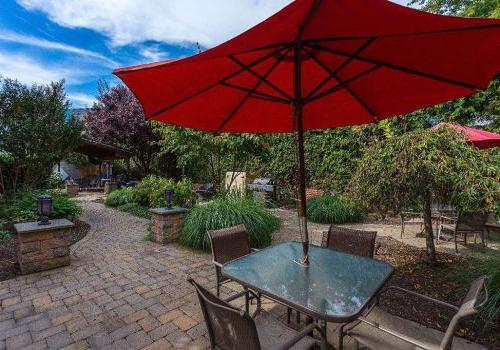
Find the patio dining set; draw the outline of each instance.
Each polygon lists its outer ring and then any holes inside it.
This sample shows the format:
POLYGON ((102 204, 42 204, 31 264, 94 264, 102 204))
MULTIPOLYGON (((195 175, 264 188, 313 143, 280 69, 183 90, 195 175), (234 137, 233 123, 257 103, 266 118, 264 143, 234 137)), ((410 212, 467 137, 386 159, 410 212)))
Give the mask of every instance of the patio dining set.
MULTIPOLYGON (((495 213, 491 212, 459 212, 454 208, 450 206, 433 206, 431 214, 431 218, 435 224, 436 238, 436 243, 443 241, 453 241, 455 246, 455 251, 458 252, 458 243, 460 242, 467 246, 468 236, 473 235, 475 245, 477 242, 477 238, 479 238, 483 247, 486 247, 486 237, 490 238, 492 233, 500 232, 500 225, 496 220, 495 213)), ((400 213, 401 227, 400 239, 404 238, 406 225, 420 225, 420 234, 424 234, 424 217, 422 212, 414 211, 404 211, 400 213)))
POLYGON ((364 231, 331 226, 328 232, 326 247, 310 246, 310 265, 306 267, 300 263, 302 248, 299 242, 286 242, 259 250, 250 248, 249 236, 243 224, 233 227, 207 232, 211 244, 216 276, 216 293, 189 278, 196 291, 205 320, 212 349, 330 349, 334 347, 341 350, 350 340, 357 347, 361 344, 371 349, 403 349, 416 348, 430 350, 449 349, 453 341, 453 335, 462 320, 475 314, 488 297, 485 289, 486 277, 479 278, 472 283, 461 304, 457 306, 405 289, 386 285, 394 270, 387 263, 374 259, 376 232, 364 231), (455 313, 445 333, 421 327, 414 322, 391 315, 381 307, 379 300, 389 292, 409 295, 451 310, 455 313), (301 313, 306 315, 305 326, 300 330, 293 329, 261 308, 263 297, 287 307, 287 323, 290 324, 290 315, 295 312, 299 322, 301 313), (221 299, 221 286, 229 282, 236 282, 242 286, 242 291, 225 299, 221 299), (241 297, 245 299, 243 310, 229 303, 241 297), (335 328, 335 339, 327 339, 327 325, 335 328), (250 314, 250 304, 256 301, 255 313, 250 314))

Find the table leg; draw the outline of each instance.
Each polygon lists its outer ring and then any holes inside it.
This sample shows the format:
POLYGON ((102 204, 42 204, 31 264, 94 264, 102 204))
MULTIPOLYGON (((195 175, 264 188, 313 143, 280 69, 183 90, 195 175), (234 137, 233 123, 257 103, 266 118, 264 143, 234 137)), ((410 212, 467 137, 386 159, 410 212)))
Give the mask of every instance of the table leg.
POLYGON ((319 323, 322 330, 321 339, 321 350, 325 350, 329 349, 329 346, 327 340, 327 322, 323 320, 320 320, 319 323))

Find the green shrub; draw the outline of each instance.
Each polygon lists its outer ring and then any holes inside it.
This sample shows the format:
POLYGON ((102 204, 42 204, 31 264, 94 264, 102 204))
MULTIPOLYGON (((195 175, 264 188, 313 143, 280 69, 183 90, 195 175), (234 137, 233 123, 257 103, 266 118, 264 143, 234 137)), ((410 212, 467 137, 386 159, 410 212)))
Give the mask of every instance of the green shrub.
POLYGON ((308 220, 319 223, 330 224, 340 224, 359 221, 362 217, 361 213, 351 204, 337 196, 325 195, 324 196, 313 198, 308 201, 307 214, 308 220))
POLYGON ((197 206, 190 210, 185 220, 180 236, 179 240, 181 244, 197 249, 209 250, 210 246, 206 232, 209 230, 224 228, 240 224, 244 224, 249 234, 252 247, 262 247, 270 244, 272 240, 272 233, 280 227, 281 223, 280 219, 276 217, 268 211, 260 204, 250 198, 244 198, 236 196, 219 197, 208 203, 197 206))
POLYGON ((174 190, 173 203, 174 205, 184 207, 192 207, 195 203, 196 196, 192 189, 192 184, 190 180, 184 179, 179 182, 175 183, 174 180, 160 177, 153 175, 145 177, 133 190, 134 196, 134 201, 141 205, 151 208, 158 207, 163 207, 166 205, 164 197, 165 189, 170 188, 174 190))
POLYGON ((32 191, 26 193, 11 203, 7 204, 4 210, 4 214, 9 222, 14 223, 38 220, 39 216, 37 208, 37 196, 41 194, 50 194, 53 198, 53 208, 50 217, 52 219, 65 218, 72 219, 76 216, 81 214, 82 210, 75 200, 60 192, 56 191, 32 191))
POLYGON ((62 175, 58 173, 54 173, 56 174, 50 174, 47 179, 46 182, 46 187, 49 189, 57 189, 62 188, 64 183, 63 180, 62 175))
POLYGON ((132 188, 122 188, 124 189, 119 189, 114 191, 107 195, 106 199, 105 200, 105 205, 113 207, 115 207, 134 202, 134 192, 132 188))
POLYGON ((128 213, 135 216, 148 219, 151 217, 151 213, 149 212, 149 208, 143 206, 136 203, 127 203, 117 207, 118 210, 128 213))

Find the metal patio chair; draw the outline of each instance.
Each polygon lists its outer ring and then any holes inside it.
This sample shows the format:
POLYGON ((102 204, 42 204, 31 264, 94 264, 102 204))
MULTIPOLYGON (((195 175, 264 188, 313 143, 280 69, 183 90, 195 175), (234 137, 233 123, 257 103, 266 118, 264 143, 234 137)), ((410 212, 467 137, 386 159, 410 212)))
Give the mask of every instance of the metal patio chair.
MULTIPOLYGON (((326 241, 326 247, 335 250, 355 255, 373 258, 375 251, 375 244, 377 233, 376 231, 367 231, 341 227, 333 225, 330 225, 326 241)), ((292 308, 287 308, 287 322, 290 323, 292 308)), ((296 322, 300 324, 300 313, 296 310, 296 322)))
POLYGON ((462 235, 462 240, 465 246, 467 243, 467 234, 474 234, 474 240, 475 244, 479 233, 483 246, 485 246, 485 232, 486 228, 485 225, 488 219, 488 213, 472 212, 460 212, 457 218, 444 216, 441 217, 438 232, 437 239, 438 243, 443 235, 443 231, 450 231, 455 244, 455 251, 458 252, 458 236, 462 235))
POLYGON ((302 349, 310 349, 318 345, 318 340, 307 336, 316 329, 321 334, 321 329, 317 324, 312 324, 298 332, 287 327, 278 320, 274 318, 266 312, 261 312, 256 318, 252 318, 248 313, 231 305, 226 301, 220 299, 198 284, 192 278, 187 280, 195 287, 206 324, 211 345, 211 349, 240 350, 255 350, 274 349, 278 350, 291 349, 297 350, 302 349))
MULTIPOLYGON (((244 224, 217 230, 209 230, 207 233, 211 245, 213 261, 212 261, 215 266, 216 278, 216 295, 220 297, 220 287, 224 284, 231 281, 230 279, 223 276, 221 272, 224 263, 244 256, 256 250, 250 247, 250 242, 248 233, 244 225, 244 224)), ((245 296, 245 310, 249 312, 249 301, 255 298, 257 299, 257 312, 260 312, 260 295, 255 293, 250 294, 245 290, 239 293, 239 296, 245 296)))
POLYGON ((473 315, 477 314, 479 308, 486 303, 488 296, 485 285, 488 277, 480 277, 473 282, 459 307, 418 293, 394 286, 387 288, 378 295, 375 303, 369 311, 352 323, 341 326, 340 330, 339 349, 343 347, 343 336, 348 335, 358 343, 362 344, 372 350, 401 349, 446 350, 451 349, 454 334, 460 322, 473 315), (389 290, 394 290, 420 298, 446 308, 456 311, 445 333, 433 329, 427 328, 409 320, 394 316, 381 309, 378 305, 380 296, 389 290), (484 290, 483 300, 477 305, 482 290, 484 290))

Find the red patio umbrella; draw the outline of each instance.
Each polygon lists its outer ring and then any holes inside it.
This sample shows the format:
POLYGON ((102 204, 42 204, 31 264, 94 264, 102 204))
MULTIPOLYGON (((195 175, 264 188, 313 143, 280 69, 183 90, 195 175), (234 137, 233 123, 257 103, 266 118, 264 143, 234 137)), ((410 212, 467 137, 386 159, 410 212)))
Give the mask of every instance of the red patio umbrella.
POLYGON ((464 132, 467 136, 467 141, 476 147, 480 149, 484 149, 496 147, 500 147, 500 134, 498 134, 478 129, 467 127, 461 125, 449 123, 441 123, 435 126, 438 127, 447 127, 452 128, 459 132, 464 132))
POLYGON ((297 0, 268 19, 233 39, 205 52, 188 58, 118 69, 113 72, 126 83, 142 103, 146 117, 167 123, 211 132, 254 133, 296 132, 299 158, 300 196, 300 223, 304 236, 304 264, 308 263, 308 240, 306 213, 303 138, 303 131, 369 123, 474 93, 486 88, 500 68, 500 19, 469 19, 435 15, 408 8, 383 0, 297 0))

